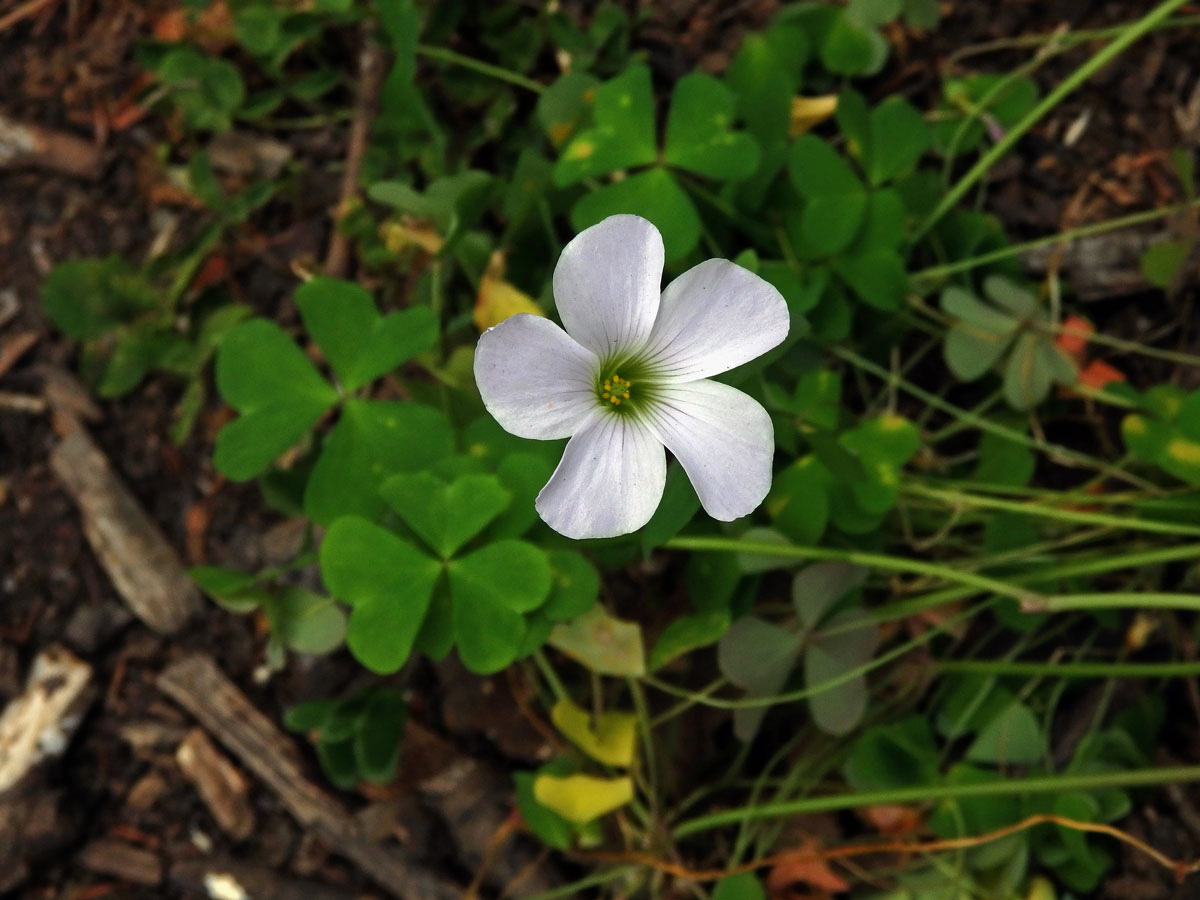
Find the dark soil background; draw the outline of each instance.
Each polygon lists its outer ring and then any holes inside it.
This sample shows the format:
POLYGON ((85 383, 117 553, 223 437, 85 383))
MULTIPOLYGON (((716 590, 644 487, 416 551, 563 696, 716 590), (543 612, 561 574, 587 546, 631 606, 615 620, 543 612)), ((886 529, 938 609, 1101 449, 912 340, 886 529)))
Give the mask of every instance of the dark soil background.
MULTIPOLYGON (((226 833, 176 763, 176 748, 195 722, 154 685, 159 671, 188 652, 206 652, 268 718, 278 723, 288 704, 353 686, 362 671, 345 652, 318 659, 294 658, 285 672, 267 677, 263 624, 207 604, 201 617, 177 637, 161 638, 129 613, 87 544, 76 508, 47 463, 57 442, 53 410, 97 413, 86 425, 120 477, 188 564, 207 562, 244 567, 280 559, 296 544, 296 526, 263 512, 254 489, 227 483, 212 469, 211 441, 228 414, 211 400, 189 442, 176 449, 167 434, 181 384, 159 375, 117 402, 99 402, 72 378, 78 347, 51 329, 40 311, 39 284, 53 264, 76 257, 118 254, 138 263, 166 233, 177 248, 198 232, 200 217, 174 194, 155 148, 173 136, 159 116, 113 128, 143 83, 132 48, 175 3, 125 0, 50 0, 35 14, 0 31, 0 114, 96 142, 102 147, 103 171, 93 180, 0 164, 0 360, 20 343, 31 345, 0 374, 0 396, 51 397, 45 412, 0 403, 0 706, 21 692, 29 666, 40 650, 60 644, 91 665, 96 695, 66 754, 47 762, 24 791, 47 802, 24 805, 23 847, 1 848, 0 895, 70 900, 204 896, 194 864, 244 866, 242 882, 259 884, 255 899, 385 896, 379 888, 290 815, 273 792, 244 775, 255 827, 244 840, 226 833)), ((1193 28, 1151 35, 1059 107, 988 179, 985 202, 1018 240, 1184 199, 1165 154, 1173 147, 1200 145, 1200 30, 1193 28)), ((477 679, 450 663, 422 670, 410 694, 415 722, 400 784, 338 796, 374 836, 398 843, 414 864, 465 885, 488 850, 486 840, 461 829, 445 796, 454 765, 478 765, 486 795, 458 799, 469 808, 493 808, 500 826, 513 806, 506 770, 533 765, 549 753, 548 736, 523 709, 522 685, 504 677, 477 679)), ((924 109, 934 104, 946 73, 1007 71, 1029 57, 1026 48, 962 55, 963 49, 998 39, 1124 22, 1151 8, 1149 3, 1017 0, 1001 3, 948 0, 942 24, 930 35, 893 29, 894 57, 884 73, 864 88, 875 96, 899 90, 924 109)), ((266 313, 287 317, 292 261, 319 261, 327 244, 347 134, 336 131, 275 133, 305 165, 305 182, 287 204, 273 204, 225 246, 231 290, 266 313)), ((646 2, 633 39, 666 82, 697 65, 720 72, 745 31, 768 23, 777 2, 646 2)), ((1087 299, 1099 329, 1118 336, 1160 335, 1165 345, 1196 350, 1190 311, 1196 289, 1167 297, 1142 285, 1135 265, 1115 242, 1109 254, 1113 291, 1087 299)), ((1181 790, 1142 805, 1124 826, 1170 856, 1186 858, 1200 854, 1200 816, 1181 790)), ((1200 896, 1200 887, 1176 886, 1141 857, 1120 850, 1121 859, 1098 896, 1136 900, 1200 896)), ((1087 56, 1087 44, 1046 63, 1034 76, 1046 90, 1087 56)), ((1135 384, 1169 375, 1113 358, 1135 384)), ((553 885, 562 876, 548 859, 525 884, 553 885)), ((306 741, 294 739, 314 783, 325 784, 306 741)), ((533 843, 504 857, 537 859, 533 843)), ((0 20, 23 3, 0 0, 0 20)), ((586 20, 590 4, 564 3, 586 20)), ((1072 257, 1060 262, 1071 289, 1072 257)))

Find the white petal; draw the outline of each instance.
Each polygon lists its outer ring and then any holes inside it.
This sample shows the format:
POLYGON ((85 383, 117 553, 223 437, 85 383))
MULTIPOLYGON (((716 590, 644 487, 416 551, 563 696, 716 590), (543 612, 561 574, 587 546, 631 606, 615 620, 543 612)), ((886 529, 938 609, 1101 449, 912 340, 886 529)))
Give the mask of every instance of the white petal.
POLYGON ((575 342, 556 324, 545 318, 528 314, 517 314, 489 329, 480 337, 474 357, 474 375, 485 407, 505 430, 520 437, 546 440, 566 437, 574 433, 598 407, 594 388, 600 360, 593 353, 575 342))
POLYGON ((772 423, 767 413, 757 401, 735 388, 708 379, 693 382, 663 386, 647 417, 662 441, 681 463, 707 513, 718 520, 729 521, 747 515, 759 506, 766 496, 771 484, 774 447, 772 423))
POLYGON ((665 453, 661 443, 650 429, 630 417, 602 411, 569 441, 557 469, 537 498, 536 509, 550 527, 562 534, 573 539, 611 537, 632 532, 645 525, 659 505, 665 485, 665 453))
POLYGON ((658 315, 645 354, 646 360, 660 370, 663 378, 670 381, 688 381, 703 378, 729 370, 761 355, 783 341, 789 331, 789 312, 783 297, 775 287, 749 270, 723 259, 711 259, 699 264, 673 280, 663 292, 658 315))
POLYGON ((648 221, 635 215, 614 215, 581 232, 563 250, 553 275, 553 290, 556 306, 567 332, 577 341, 604 359, 617 352, 626 352, 640 347, 650 333, 658 310, 665 248, 658 230, 648 221))

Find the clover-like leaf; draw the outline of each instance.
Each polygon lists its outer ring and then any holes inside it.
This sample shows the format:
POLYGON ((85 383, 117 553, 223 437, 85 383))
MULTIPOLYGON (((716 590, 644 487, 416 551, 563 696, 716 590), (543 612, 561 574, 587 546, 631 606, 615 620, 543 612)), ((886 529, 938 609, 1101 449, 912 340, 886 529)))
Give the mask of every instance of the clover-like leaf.
POLYGON ((564 149, 555 167, 554 180, 558 186, 565 187, 584 179, 654 162, 658 153, 655 130, 653 94, 649 67, 635 63, 619 75, 605 82, 595 89, 592 127, 575 135, 564 149))
POLYGON ((580 231, 610 216, 623 213, 635 214, 650 220, 662 233, 667 261, 679 259, 694 249, 700 237, 701 227, 699 216, 691 200, 668 171, 655 167, 604 186, 581 197, 571 210, 571 224, 576 231, 580 231))
POLYGON ((338 393, 320 375, 298 346, 275 324, 264 319, 255 319, 240 324, 227 334, 218 352, 216 367, 216 382, 223 398, 242 415, 224 427, 217 436, 214 462, 221 471, 233 480, 245 480, 264 472, 274 459, 298 441, 338 399, 338 393))
POLYGON ((759 146, 750 134, 729 130, 735 111, 735 96, 719 80, 705 73, 697 72, 685 76, 678 81, 673 91, 666 129, 664 159, 669 164, 711 178, 724 181, 744 179, 754 172, 759 163, 759 146))
POLYGON ((1036 715, 1026 704, 1014 701, 984 726, 966 753, 970 761, 1011 765, 1032 764, 1042 760, 1046 751, 1046 742, 1036 715))
MULTIPOLYGON (((812 690, 859 668, 871 659, 879 643, 879 630, 866 612, 860 609, 849 609, 835 614, 823 626, 830 631, 838 629, 837 633, 817 635, 805 650, 804 657, 805 685, 812 690)), ((858 724, 866 708, 867 689, 865 676, 858 675, 837 685, 809 695, 808 703, 815 724, 824 732, 835 735, 846 734, 858 724)))
POLYGON ((839 561, 828 561, 811 564, 796 574, 792 586, 792 601, 801 622, 808 629, 815 628, 830 609, 850 591, 862 586, 869 572, 868 568, 839 561))
POLYGON ((440 564, 391 532, 359 517, 347 516, 337 520, 330 528, 321 545, 319 554, 322 577, 332 594, 352 607, 346 638, 348 645, 356 658, 372 671, 383 674, 398 670, 409 657, 413 644, 429 606, 434 586, 441 570, 440 564))
POLYGON ((454 435, 450 424, 440 411, 419 404, 394 401, 349 400, 345 403, 338 424, 325 440, 305 487, 304 510, 318 524, 329 525, 340 516, 353 514, 370 519, 376 518, 386 505, 379 493, 380 484, 392 474, 423 469, 448 455, 453 451, 454 435))
MULTIPOLYGON (((752 616, 747 616, 734 623, 718 643, 718 666, 724 676, 747 691, 747 697, 763 697, 778 694, 796 663, 800 648, 799 637, 790 631, 752 616)), ((734 731, 739 740, 747 743, 754 737, 767 711, 767 706, 737 708, 734 714, 734 731)))
POLYGON ((650 653, 648 664, 651 671, 656 670, 682 655, 691 651, 717 642, 728 629, 731 618, 727 609, 714 609, 695 613, 675 619, 663 630, 650 653))
POLYGON ((511 495, 494 475, 461 475, 450 484, 428 472, 414 472, 394 475, 383 483, 380 493, 389 506, 443 559, 449 559, 469 540, 477 535, 508 506, 511 495))
POLYGON ((515 540, 502 540, 448 563, 449 586, 453 604, 453 628, 460 658, 468 669, 479 674, 489 674, 505 667, 518 657, 526 627, 524 613, 531 612, 546 601, 551 585, 551 568, 544 552, 531 544, 515 540))
POLYGON ((419 307, 381 317, 370 294, 358 284, 331 278, 313 278, 296 291, 295 300, 306 328, 321 349, 345 391, 351 392, 394 369, 416 354, 432 347, 437 337, 437 321, 430 309, 419 307))
POLYGON ((599 592, 600 578, 594 566, 581 554, 575 551, 554 549, 547 552, 552 572, 551 592, 546 602, 538 611, 552 622, 568 622, 587 612, 595 606, 599 592))
POLYGON ((310 654, 322 654, 330 652, 341 644, 346 634, 346 615, 331 598, 322 596, 297 586, 288 586, 264 602, 263 608, 271 627, 272 636, 294 651, 310 654))
POLYGON ((802 245, 796 249, 808 257, 830 255, 846 248, 854 239, 863 223, 867 207, 867 192, 847 162, 826 142, 812 134, 804 134, 793 144, 789 152, 788 169, 792 184, 806 201, 798 224, 802 245))

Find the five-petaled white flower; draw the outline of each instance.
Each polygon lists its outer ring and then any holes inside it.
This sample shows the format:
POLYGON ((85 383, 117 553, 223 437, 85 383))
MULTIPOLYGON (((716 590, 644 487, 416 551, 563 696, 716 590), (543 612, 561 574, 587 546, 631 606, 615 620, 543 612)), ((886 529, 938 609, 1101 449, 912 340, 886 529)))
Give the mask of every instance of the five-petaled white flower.
POLYGON ((741 391, 708 378, 760 356, 783 341, 789 331, 789 313, 781 294, 762 278, 724 259, 710 259, 681 274, 660 293, 664 256, 662 237, 650 222, 634 215, 617 215, 581 232, 564 248, 553 275, 553 294, 565 331, 546 318, 518 313, 485 332, 479 340, 473 368, 484 405, 506 431, 521 437, 546 440, 570 437, 559 465, 537 498, 536 510, 553 529, 570 538, 610 537, 635 531, 647 523, 662 499, 666 470, 664 444, 681 463, 708 514, 724 522, 749 514, 764 500, 771 483, 774 443, 771 419, 761 405, 741 391))

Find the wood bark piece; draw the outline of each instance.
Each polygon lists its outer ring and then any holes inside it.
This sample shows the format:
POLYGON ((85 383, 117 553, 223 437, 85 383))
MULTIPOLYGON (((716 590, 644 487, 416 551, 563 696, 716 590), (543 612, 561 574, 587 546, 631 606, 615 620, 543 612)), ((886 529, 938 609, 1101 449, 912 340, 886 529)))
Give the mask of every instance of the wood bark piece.
POLYGON ((237 900, 244 897, 256 900, 358 900, 356 893, 309 880, 285 876, 269 868, 230 860, 188 860, 172 864, 169 879, 177 886, 217 900, 237 900))
POLYGON ((46 757, 60 755, 65 751, 90 699, 91 667, 62 648, 49 648, 38 655, 33 664, 24 691, 6 707, 0 718, 0 800, 13 789, 46 757))
POLYGON ((40 762, 64 752, 94 692, 91 683, 91 668, 65 650, 49 647, 35 659, 23 691, 6 706, 0 718, 0 896, 13 889, 27 877, 32 864, 73 842, 79 822, 78 805, 66 803, 62 791, 47 787, 40 762))
POLYGON ((164 634, 177 633, 200 607, 199 593, 186 574, 179 557, 115 473, 100 450, 80 426, 70 430, 54 450, 51 459, 52 470, 80 508, 85 535, 119 593, 135 614, 154 630, 164 634))
POLYGON ((85 178, 95 178, 100 172, 101 152, 97 145, 68 134, 52 131, 0 115, 0 169, 23 166, 33 166, 85 178))
POLYGON ((240 771, 216 748, 203 730, 196 728, 189 732, 177 749, 176 760, 183 774, 195 785, 200 796, 221 828, 234 839, 244 840, 254 831, 255 819, 248 797, 248 786, 240 771))
POLYGON ((91 871, 116 878, 129 883, 151 886, 158 886, 162 880, 162 865, 158 856, 151 851, 117 839, 103 838, 88 843, 74 858, 78 864, 91 871))
POLYGON ((293 742, 257 710, 207 655, 196 654, 177 661, 161 673, 157 682, 160 689, 187 710, 247 769, 275 793, 296 820, 314 833, 337 853, 348 858, 389 893, 403 900, 458 900, 462 889, 426 868, 406 860, 396 851, 369 841, 357 821, 333 797, 306 778, 293 742))

